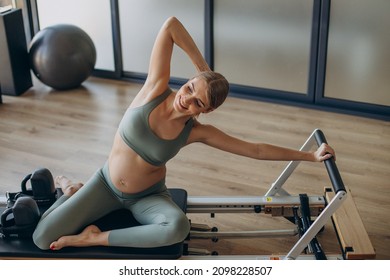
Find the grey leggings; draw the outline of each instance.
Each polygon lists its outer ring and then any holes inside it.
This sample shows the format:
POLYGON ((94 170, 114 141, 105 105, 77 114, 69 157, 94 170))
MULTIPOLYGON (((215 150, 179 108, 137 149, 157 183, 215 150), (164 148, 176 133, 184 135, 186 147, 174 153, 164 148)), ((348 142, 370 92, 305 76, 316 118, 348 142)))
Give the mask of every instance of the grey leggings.
POLYGON ((140 193, 134 194, 127 194, 119 192, 112 183, 109 176, 107 163, 103 168, 97 171, 84 186, 71 197, 63 196, 58 199, 42 216, 33 235, 33 241, 39 248, 44 250, 49 249, 50 244, 63 236, 77 234, 94 221, 115 210, 122 208, 126 208, 130 210, 135 218, 142 226, 111 230, 108 238, 109 246, 118 246, 147 248, 171 245, 183 241, 189 232, 189 222, 185 214, 172 200, 163 180, 140 193))

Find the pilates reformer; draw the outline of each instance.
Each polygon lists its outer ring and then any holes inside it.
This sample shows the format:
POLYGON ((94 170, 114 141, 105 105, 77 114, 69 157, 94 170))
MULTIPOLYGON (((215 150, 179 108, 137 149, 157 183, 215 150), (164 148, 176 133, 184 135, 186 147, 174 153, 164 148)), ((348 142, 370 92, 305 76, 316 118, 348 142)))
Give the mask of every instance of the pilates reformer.
MULTIPOLYGON (((266 230, 227 232, 221 232, 216 229, 203 225, 191 223, 191 230, 186 240, 170 246, 155 248, 91 247, 83 248, 67 248, 57 251, 43 251, 37 248, 29 238, 0 238, 0 258, 7 259, 18 259, 22 258, 33 259, 63 258, 70 259, 206 259, 238 259, 242 258, 257 259, 371 259, 375 258, 375 252, 350 193, 346 190, 334 159, 332 158, 324 162, 333 188, 325 188, 325 196, 292 195, 282 188, 284 184, 300 163, 296 161, 291 161, 272 185, 264 196, 242 196, 238 197, 216 196, 211 197, 187 196, 187 192, 183 189, 169 189, 175 202, 179 205, 184 212, 197 214, 206 213, 213 215, 217 213, 253 213, 284 217, 295 224, 296 228, 283 230, 266 230), (286 255, 276 256, 258 255, 236 256, 221 256, 204 252, 194 251, 191 247, 191 240, 198 239, 209 239, 216 240, 224 238, 261 238, 290 237, 299 236, 298 240, 286 255), (326 256, 316 236, 331 219, 333 221, 340 245, 341 251, 339 255, 326 256), (312 217, 317 217, 312 221, 312 217)), ((135 225, 139 223, 125 210, 117 210, 94 223, 103 230, 135 225)), ((309 151, 314 144, 320 145, 327 142, 321 130, 316 129, 302 146, 300 151, 309 151)), ((0 197, 0 211, 7 207, 7 198, 0 197)))

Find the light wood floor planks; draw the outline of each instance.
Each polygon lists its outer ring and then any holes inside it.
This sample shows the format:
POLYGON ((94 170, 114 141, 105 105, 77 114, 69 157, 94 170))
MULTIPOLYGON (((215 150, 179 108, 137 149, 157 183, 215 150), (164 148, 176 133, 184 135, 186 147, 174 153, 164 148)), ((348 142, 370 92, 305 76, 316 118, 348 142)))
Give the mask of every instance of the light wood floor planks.
MULTIPOLYGON (((64 174, 76 181, 86 181, 95 170, 103 165, 111 148, 112 139, 122 115, 140 87, 138 84, 94 78, 90 78, 81 88, 71 91, 57 92, 35 81, 35 86, 20 97, 3 96, 3 102, 0 106, 0 194, 10 191, 18 191, 25 175, 40 167, 47 167, 55 175, 64 174)), ((240 99, 229 97, 224 105, 213 113, 201 117, 200 121, 215 125, 226 132, 250 141, 261 141, 298 149, 316 127, 323 130, 329 143, 337 150, 337 163, 345 184, 352 190, 357 206, 377 254, 377 259, 390 259, 390 123, 372 119, 240 99)), ((167 186, 172 187, 183 187, 192 195, 263 195, 284 168, 286 163, 258 161, 224 153, 200 144, 195 144, 183 149, 175 159, 168 163, 167 186)), ((288 252, 296 238, 268 239, 221 241, 214 244, 208 241, 201 241, 210 248, 218 250, 220 254, 276 254, 288 252)), ((304 193, 323 196, 323 187, 330 184, 323 164, 302 163, 286 184, 286 189, 293 194, 304 193)), ((209 224, 229 229, 280 228, 292 227, 286 220, 257 214, 224 216, 218 214, 214 220, 206 216, 193 215, 194 222, 209 221, 209 224)), ((338 247, 330 224, 320 236, 321 243, 328 251, 336 252, 338 247)))

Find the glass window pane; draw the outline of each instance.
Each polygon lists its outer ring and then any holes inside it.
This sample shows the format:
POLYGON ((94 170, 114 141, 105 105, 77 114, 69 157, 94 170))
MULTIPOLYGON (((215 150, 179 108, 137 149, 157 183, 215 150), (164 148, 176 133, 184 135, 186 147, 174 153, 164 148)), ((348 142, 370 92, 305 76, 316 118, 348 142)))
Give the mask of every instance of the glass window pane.
POLYGON ((97 53, 96 69, 100 69, 114 71, 115 67, 114 63, 113 42, 111 22, 111 17, 110 0, 85 0, 81 1, 77 0, 37 0, 40 28, 42 29, 48 26, 56 24, 64 23, 76 25, 85 31, 90 36, 94 43, 97 53))
POLYGON ((390 106, 390 81, 389 77, 390 69, 390 31, 389 33, 390 19, 389 15, 390 7, 390 1, 384 0, 374 0, 370 1, 358 0, 339 0, 337 1, 332 1, 330 19, 325 87, 325 96, 328 97, 376 104, 390 106))
POLYGON ((244 1, 228 0, 215 0, 214 36, 215 56, 215 70, 222 73, 233 83, 244 85, 289 91, 306 94, 308 83, 313 1, 307 0, 296 0, 292 1, 278 0, 248 0, 244 1))
MULTIPOLYGON (((119 0, 122 48, 123 66, 124 71, 148 73, 149 60, 152 48, 157 34, 161 26, 166 19, 171 16, 175 16, 182 22, 193 38, 201 52, 204 53, 204 1, 194 0, 189 1, 175 0, 166 0, 162 1, 156 0, 146 0, 142 1, 132 0, 119 0)), ((185 53, 180 49, 175 47, 172 61, 171 76, 182 78, 188 78, 194 75, 195 69, 185 53)))

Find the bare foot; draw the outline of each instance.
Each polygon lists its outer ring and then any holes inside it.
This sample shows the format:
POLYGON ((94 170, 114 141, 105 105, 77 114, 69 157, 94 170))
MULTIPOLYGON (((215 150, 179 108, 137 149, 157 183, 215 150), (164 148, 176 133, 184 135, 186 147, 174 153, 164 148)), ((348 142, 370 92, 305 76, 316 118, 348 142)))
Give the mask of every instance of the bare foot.
POLYGON ((108 246, 108 232, 102 232, 98 227, 94 225, 90 225, 83 230, 80 234, 60 237, 58 240, 51 243, 50 248, 52 250, 59 250, 65 247, 84 247, 102 245, 108 246))
POLYGON ((75 184, 65 176, 57 176, 55 179, 55 183, 61 188, 65 196, 71 196, 80 189, 83 185, 82 183, 77 183, 75 184))

